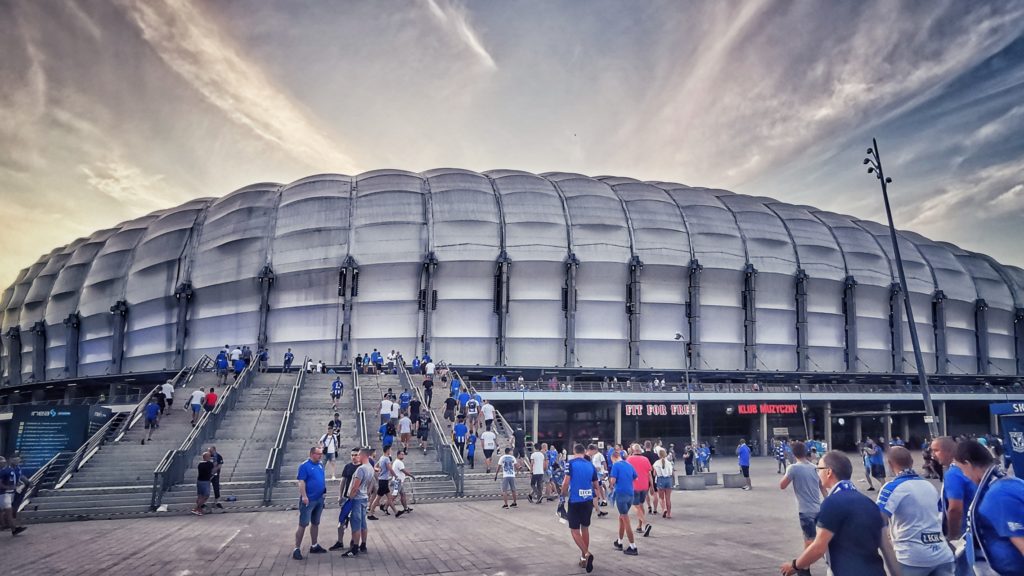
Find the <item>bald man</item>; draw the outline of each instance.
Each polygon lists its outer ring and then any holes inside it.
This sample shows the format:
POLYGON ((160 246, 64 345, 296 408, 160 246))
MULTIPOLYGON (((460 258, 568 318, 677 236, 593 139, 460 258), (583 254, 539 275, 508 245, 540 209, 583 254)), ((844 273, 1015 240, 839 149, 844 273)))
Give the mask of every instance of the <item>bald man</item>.
POLYGON ((943 436, 935 439, 931 444, 933 458, 942 465, 945 470, 943 477, 941 504, 944 515, 944 531, 947 538, 951 541, 960 538, 966 529, 967 518, 966 513, 970 506, 978 487, 968 478, 954 461, 954 457, 956 450, 956 442, 950 436, 943 436))

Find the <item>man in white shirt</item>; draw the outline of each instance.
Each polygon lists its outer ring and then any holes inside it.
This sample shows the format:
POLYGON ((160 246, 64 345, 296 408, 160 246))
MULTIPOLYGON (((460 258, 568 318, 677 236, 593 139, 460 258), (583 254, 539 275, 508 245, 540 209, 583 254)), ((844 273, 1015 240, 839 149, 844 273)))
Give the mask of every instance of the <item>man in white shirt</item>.
POLYGON ((329 466, 331 470, 331 480, 336 480, 336 469, 337 461, 336 459, 338 448, 337 438, 334 433, 333 425, 329 423, 326 433, 319 439, 319 444, 323 451, 323 458, 324 462, 323 466, 326 474, 326 470, 329 466))
POLYGON ((241 358, 242 352, 241 348, 237 346, 231 350, 230 354, 230 358, 232 362, 241 358))
POLYGON ((415 478, 407 469, 404 461, 405 457, 405 451, 400 451, 397 455, 395 460, 392 464, 392 478, 390 483, 391 493, 389 500, 389 504, 394 510, 393 498, 398 496, 403 507, 400 511, 396 509, 395 518, 399 517, 403 514, 414 511, 408 505, 404 488, 404 483, 407 477, 414 480, 415 478))
POLYGON ((490 471, 491 460, 494 452, 497 446, 497 436, 495 432, 490 430, 487 430, 480 435, 480 440, 482 441, 485 459, 486 472, 489 473, 490 471))
POLYGON ((426 376, 431 377, 434 375, 435 371, 435 365, 433 361, 429 361, 431 362, 427 362, 425 369, 426 371, 426 376))
POLYGON ((594 503, 604 508, 607 504, 605 491, 607 472, 605 457, 595 444, 588 445, 587 453, 598 474, 598 493, 594 503))
POLYGON ((190 405, 192 413, 191 423, 194 427, 197 419, 202 408, 202 406, 206 396, 205 392, 201 389, 197 389, 191 393, 190 400, 190 405))
POLYGON ((543 500, 544 479, 547 457, 536 443, 534 449, 530 456, 531 468, 531 485, 532 491, 528 498, 530 502, 540 504, 543 500))
POLYGON ((168 409, 167 413, 168 415, 172 412, 169 409, 173 407, 174 387, 169 381, 162 384, 162 392, 164 393, 168 409))
POLYGON ((882 487, 877 501, 878 506, 889 525, 889 531, 883 531, 883 538, 889 538, 903 574, 954 574, 954 556, 942 533, 942 520, 936 504, 939 499, 938 491, 930 482, 922 478, 912 469, 913 457, 907 449, 901 446, 891 446, 887 452, 886 459, 895 478, 882 487))
POLYGON ((512 447, 507 447, 504 454, 499 460, 496 469, 495 476, 495 480, 497 480, 499 469, 502 475, 502 483, 501 487, 504 504, 502 508, 509 509, 508 497, 510 493, 512 497, 512 502, 511 507, 517 507, 515 477, 518 467, 516 459, 512 454, 512 447))
POLYGON ((403 451, 407 451, 411 440, 412 432, 412 422, 408 414, 403 413, 398 422, 398 429, 400 442, 402 443, 403 451))
POLYGON ((495 418, 495 408, 489 401, 485 399, 481 408, 484 420, 486 432, 492 429, 493 422, 495 418))
POLYGON ((389 398, 385 396, 381 401, 379 413, 380 417, 380 423, 383 425, 387 424, 390 421, 392 413, 392 407, 393 403, 389 398))

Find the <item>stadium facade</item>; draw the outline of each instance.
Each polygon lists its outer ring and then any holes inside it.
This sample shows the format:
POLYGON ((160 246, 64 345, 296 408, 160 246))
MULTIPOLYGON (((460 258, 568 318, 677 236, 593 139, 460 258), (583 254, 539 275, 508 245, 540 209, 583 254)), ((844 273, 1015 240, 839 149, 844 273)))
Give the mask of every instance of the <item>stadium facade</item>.
MULTIPOLYGON (((330 364, 346 364, 357 351, 400 349, 408 358, 426 351, 455 365, 675 369, 816 374, 902 374, 916 371, 887 228, 871 221, 728 191, 622 178, 498 170, 483 173, 439 168, 421 173, 384 169, 355 176, 317 175, 289 184, 256 183, 220 198, 198 199, 115 226, 56 249, 25 270, 2 295, 4 384, 176 369, 228 343, 268 347, 276 365, 287 347, 330 364)), ((903 230, 898 237, 928 373, 1013 376, 1024 374, 1024 270, 903 230)))

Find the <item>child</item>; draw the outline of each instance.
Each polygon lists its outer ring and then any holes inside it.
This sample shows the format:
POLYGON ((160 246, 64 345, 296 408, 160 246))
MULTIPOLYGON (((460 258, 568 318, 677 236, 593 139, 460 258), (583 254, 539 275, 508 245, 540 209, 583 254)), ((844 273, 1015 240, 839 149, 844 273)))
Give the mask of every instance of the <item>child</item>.
POLYGON ((471 432, 468 437, 467 452, 467 457, 470 469, 474 469, 474 463, 475 447, 477 439, 475 432, 471 432))

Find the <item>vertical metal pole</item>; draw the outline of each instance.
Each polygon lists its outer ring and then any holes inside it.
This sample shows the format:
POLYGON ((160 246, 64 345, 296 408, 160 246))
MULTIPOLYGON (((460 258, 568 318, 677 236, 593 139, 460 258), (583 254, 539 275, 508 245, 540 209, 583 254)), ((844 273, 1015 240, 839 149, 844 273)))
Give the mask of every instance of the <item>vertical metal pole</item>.
POLYGON ((873 155, 878 178, 881 185, 892 244, 905 303, 905 308, 915 357, 915 361, 922 393, 922 399, 925 407, 926 417, 929 433, 932 437, 938 436, 938 429, 928 381, 923 361, 922 353, 913 312, 903 264, 897 239, 887 191, 887 180, 883 172, 877 143, 876 139, 873 139, 873 149, 868 153, 873 155))

